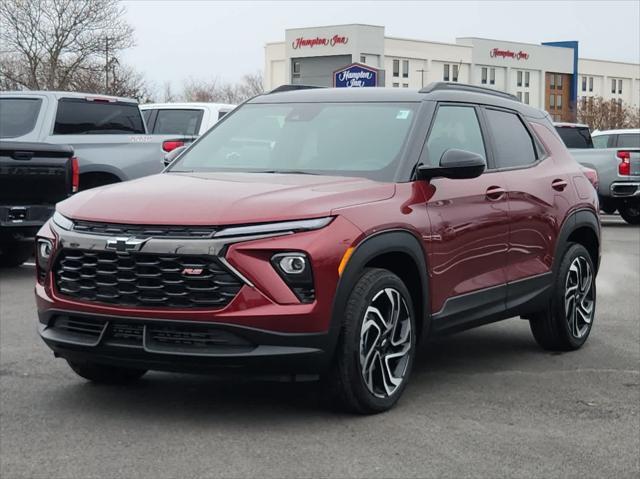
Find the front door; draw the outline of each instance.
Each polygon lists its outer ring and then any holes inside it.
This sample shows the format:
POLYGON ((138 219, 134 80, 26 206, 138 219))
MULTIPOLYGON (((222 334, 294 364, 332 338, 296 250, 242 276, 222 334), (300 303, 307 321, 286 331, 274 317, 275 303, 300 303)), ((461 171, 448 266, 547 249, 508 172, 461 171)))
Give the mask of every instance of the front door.
MULTIPOLYGON (((431 303, 433 315, 442 319, 441 326, 446 328, 470 318, 467 313, 478 305, 485 312, 503 310, 506 296, 506 265, 508 242, 508 216, 507 193, 503 173, 491 170, 474 179, 458 179, 436 178, 430 182, 427 209, 431 226, 431 234, 426 238, 429 264, 432 274, 431 303)), ((443 153, 449 149, 459 149, 474 152, 487 158, 487 152, 476 106, 442 104, 438 107, 427 141, 423 163, 437 165, 443 153)))

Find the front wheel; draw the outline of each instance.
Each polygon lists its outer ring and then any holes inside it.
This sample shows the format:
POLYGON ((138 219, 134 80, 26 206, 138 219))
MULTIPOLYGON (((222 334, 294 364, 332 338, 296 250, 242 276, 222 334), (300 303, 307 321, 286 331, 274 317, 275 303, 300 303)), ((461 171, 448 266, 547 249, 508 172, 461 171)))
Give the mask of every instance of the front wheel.
POLYGON ((105 365, 86 361, 81 362, 75 361, 68 361, 69 365, 74 372, 85 379, 98 383, 113 384, 124 384, 132 382, 143 376, 147 371, 143 369, 124 368, 122 367, 105 365))
POLYGON ((620 214, 623 219, 628 223, 634 225, 640 225, 640 202, 625 202, 619 209, 620 214))
POLYGON ((379 413, 388 410, 396 403, 406 386, 415 355, 416 342, 415 316, 410 294, 401 279, 385 269, 368 269, 356 283, 348 300, 344 315, 340 341, 336 351, 336 357, 328 378, 333 397, 346 409, 363 414, 379 413))
POLYGON ((595 273, 594 264, 588 251, 581 244, 572 244, 566 251, 561 261, 553 288, 552 297, 546 309, 535 314, 530 319, 530 328, 537 343, 544 349, 558 351, 566 351, 578 349, 585 343, 591 331, 595 316, 596 296, 595 273))

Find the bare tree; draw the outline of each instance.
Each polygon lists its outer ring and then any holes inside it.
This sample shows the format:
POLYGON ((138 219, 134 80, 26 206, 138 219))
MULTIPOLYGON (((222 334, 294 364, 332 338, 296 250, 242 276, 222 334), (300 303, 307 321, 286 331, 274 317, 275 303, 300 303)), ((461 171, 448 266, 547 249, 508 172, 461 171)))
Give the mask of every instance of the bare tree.
POLYGON ((187 79, 184 83, 182 96, 185 101, 208 102, 214 102, 236 104, 263 92, 263 87, 262 74, 258 71, 257 73, 244 75, 240 83, 235 84, 229 83, 222 83, 215 79, 207 80, 200 80, 192 78, 187 79))
POLYGON ((117 61, 118 53, 134 44, 132 27, 124 21, 124 7, 116 0, 1 0, 0 5, 0 86, 31 89, 75 89, 78 84, 86 83, 88 75, 100 73, 103 84, 98 91, 94 85, 92 91, 110 93, 116 83, 127 77, 114 78, 114 72, 125 70, 117 61))
POLYGON ((589 125, 592 130, 602 130, 622 128, 638 128, 639 118, 638 110, 625 104, 620 100, 611 99, 607 100, 601 97, 589 97, 581 99, 578 105, 577 115, 579 122, 589 125))

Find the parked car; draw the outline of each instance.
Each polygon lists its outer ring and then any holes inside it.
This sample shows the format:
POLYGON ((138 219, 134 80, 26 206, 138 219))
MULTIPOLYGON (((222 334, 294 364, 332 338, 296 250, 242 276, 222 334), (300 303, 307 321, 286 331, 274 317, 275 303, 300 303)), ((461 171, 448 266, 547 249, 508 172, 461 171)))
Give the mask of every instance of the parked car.
POLYGON ((147 133, 137 102, 131 99, 82 93, 23 91, 21 92, 0 92, 0 138, 23 142, 41 142, 72 145, 79 162, 80 172, 80 189, 86 189, 136 178, 160 172, 164 168, 163 159, 167 145, 190 142, 195 137, 187 135, 151 135, 147 133))
POLYGON ((199 372, 248 369, 275 372, 320 374, 330 394, 354 412, 373 413, 392 408, 406 387, 418 345, 426 339, 516 316, 528 319, 535 339, 544 349, 569 351, 580 348, 588 338, 595 317, 596 277, 600 260, 600 229, 596 192, 558 136, 548 115, 496 90, 437 82, 417 92, 406 89, 278 89, 241 105, 178 157, 163 174, 79 194, 59 204, 53 218, 38 234, 38 244, 48 244, 52 253, 40 256, 36 288, 40 337, 82 377, 99 382, 126 382, 141 377, 148 369, 199 372))
POLYGON ((78 189, 78 166, 71 147, 63 145, 53 145, 41 143, 24 143, 0 141, 0 267, 19 266, 34 254, 34 239, 39 229, 53 215, 55 203, 66 198, 78 189))
MULTIPOLYGON (((186 102, 188 103, 166 103, 144 104, 140 106, 144 118, 149 132, 155 134, 165 134, 195 136, 200 136, 208 130, 220 119, 236 107, 236 105, 231 104, 186 102)), ((183 145, 175 144, 172 149, 183 145)))
POLYGON ((636 146, 640 140, 640 136, 636 130, 620 130, 604 131, 591 135, 588 125, 567 123, 555 123, 555 127, 574 158, 581 164, 597 171, 598 177, 598 190, 601 209, 606 213, 613 214, 617 210, 626 222, 636 225, 640 224, 640 146, 636 146))

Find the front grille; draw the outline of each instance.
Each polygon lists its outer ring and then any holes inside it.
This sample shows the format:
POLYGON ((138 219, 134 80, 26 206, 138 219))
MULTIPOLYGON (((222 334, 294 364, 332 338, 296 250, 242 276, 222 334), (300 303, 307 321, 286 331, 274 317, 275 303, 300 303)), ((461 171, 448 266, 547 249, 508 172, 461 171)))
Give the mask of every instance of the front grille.
POLYGON ((95 339, 99 338, 104 328, 105 321, 96 322, 85 320, 81 318, 75 318, 64 316, 60 316, 55 323, 55 327, 67 333, 74 335, 86 336, 88 338, 95 339))
POLYGON ((54 271, 56 287, 60 294, 75 299, 125 306, 167 307, 180 308, 205 307, 221 308, 225 306, 236 296, 242 285, 241 281, 214 257, 183 255, 165 255, 145 253, 120 253, 113 251, 97 251, 65 248, 61 250, 55 262, 54 271))
POLYGON ((101 235, 137 237, 176 238, 181 238, 202 239, 211 238, 216 231, 216 228, 205 226, 161 226, 116 224, 75 220, 73 230, 80 232, 101 235))

